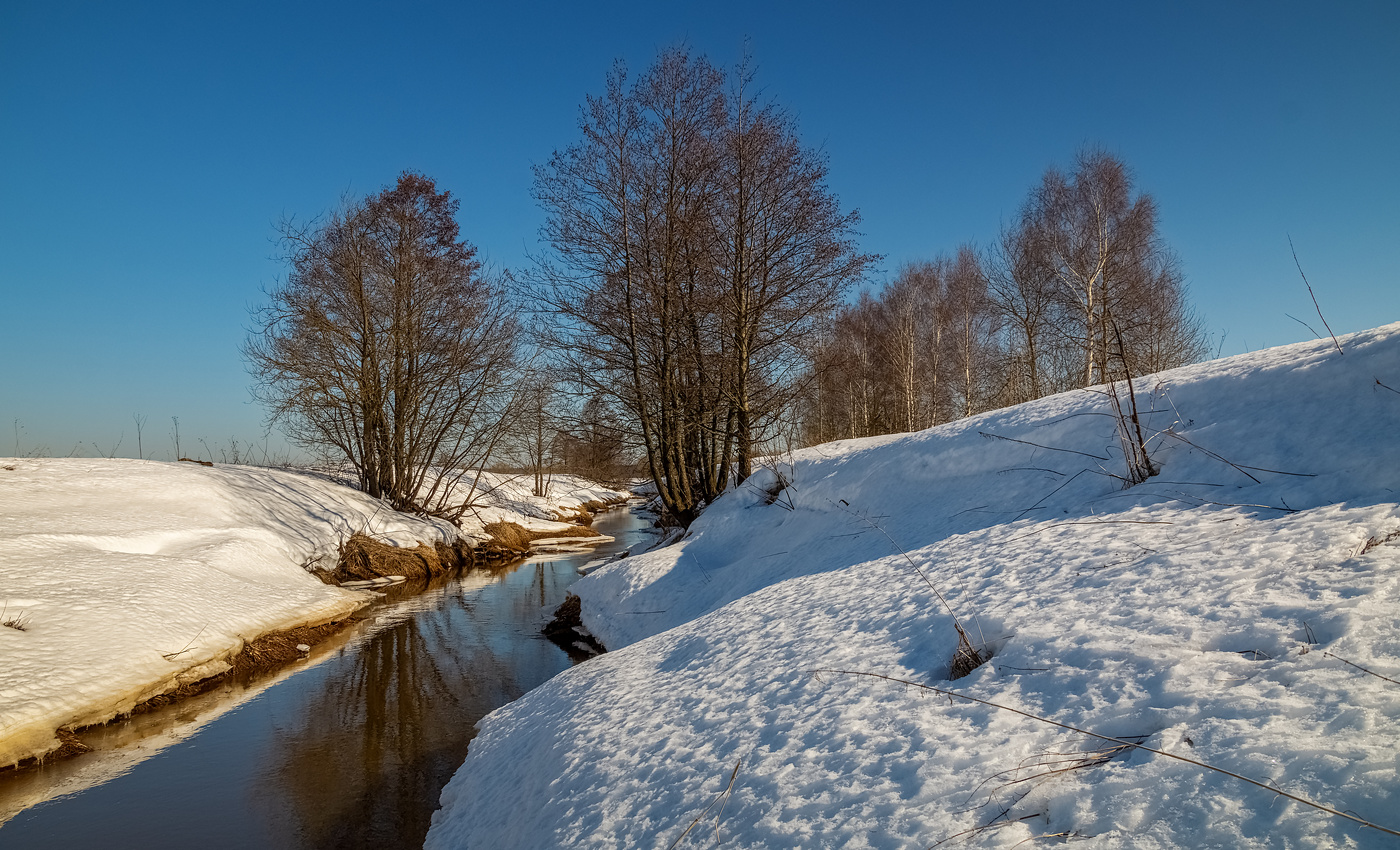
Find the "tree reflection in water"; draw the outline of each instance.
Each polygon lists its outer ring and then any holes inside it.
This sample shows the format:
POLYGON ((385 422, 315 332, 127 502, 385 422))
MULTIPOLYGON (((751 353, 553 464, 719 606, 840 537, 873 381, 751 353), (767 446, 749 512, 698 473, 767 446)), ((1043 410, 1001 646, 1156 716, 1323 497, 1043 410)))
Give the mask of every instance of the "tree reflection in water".
POLYGON ((277 729, 273 752, 282 762, 266 773, 269 783, 257 789, 255 807, 304 847, 421 847, 441 788, 460 764, 480 718, 570 665, 565 654, 535 633, 576 575, 575 566, 541 562, 520 567, 479 588, 480 572, 426 591, 418 599, 436 602, 381 631, 339 661, 346 669, 308 692, 295 724, 277 729))

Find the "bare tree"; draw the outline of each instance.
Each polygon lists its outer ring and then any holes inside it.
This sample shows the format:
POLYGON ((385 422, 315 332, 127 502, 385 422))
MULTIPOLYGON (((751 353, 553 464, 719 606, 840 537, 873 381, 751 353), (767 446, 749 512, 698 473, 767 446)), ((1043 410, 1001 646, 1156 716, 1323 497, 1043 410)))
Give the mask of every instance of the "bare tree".
POLYGON ((886 365, 899 414, 895 423, 900 431, 913 432, 945 420, 948 407, 946 382, 942 380, 947 369, 947 360, 943 357, 950 318, 947 290, 947 261, 939 260, 907 264, 881 294, 881 353, 886 365))
POLYGON ((680 522, 689 523, 703 506, 750 472, 750 457, 775 428, 806 371, 804 337, 823 326, 844 291, 872 260, 853 251, 854 213, 843 214, 825 186, 826 162, 799 144, 791 120, 748 95, 750 76, 741 68, 733 97, 726 96, 724 72, 681 49, 664 51, 645 75, 630 84, 622 66, 614 66, 603 95, 588 98, 580 119, 581 140, 535 170, 535 196, 549 214, 541 235, 553 251, 535 269, 534 296, 553 314, 553 344, 573 364, 573 378, 590 394, 626 414, 665 505, 680 522))
POLYGON ((314 452, 339 458, 353 466, 363 490, 397 508, 459 519, 467 499, 458 486, 469 480, 468 492, 502 437, 515 394, 507 376, 514 364, 517 322, 500 286, 483 276, 473 247, 462 240, 454 217, 459 203, 425 176, 405 172, 396 184, 363 201, 347 202, 321 224, 281 226, 290 269, 287 279, 270 293, 271 303, 255 311, 255 328, 244 349, 255 384, 253 393, 292 440, 314 452))
POLYGON ((144 455, 142 443, 142 431, 148 417, 141 414, 133 413, 133 418, 136 428, 138 440, 138 459, 144 459, 144 455))
POLYGON ((547 496, 551 477, 562 449, 560 442, 561 431, 565 426, 555 379, 546 370, 538 369, 526 372, 519 384, 517 412, 510 429, 513 446, 532 475, 532 492, 539 497, 547 496))
POLYGON ((1150 195, 1135 194, 1131 174, 1123 161, 1098 148, 1085 148, 1077 154, 1073 171, 1067 175, 1049 168, 1022 211, 1022 225, 1032 242, 1033 262, 1040 265, 1039 280, 1051 284, 1067 314, 1052 326, 1080 352, 1079 387, 1114 379, 1111 366, 1115 327, 1122 333, 1128 358, 1161 369, 1190 362, 1204 354, 1204 335, 1184 304, 1184 285, 1174 258, 1161 243, 1157 228, 1157 206, 1150 195))
POLYGON ((807 339, 831 318, 843 295, 878 258, 858 252, 853 235, 860 219, 856 211, 844 212, 826 186, 827 163, 823 157, 800 144, 792 119, 775 104, 760 102, 752 95, 753 73, 747 61, 739 67, 723 136, 719 214, 722 245, 718 253, 718 273, 727 285, 723 303, 731 348, 732 378, 728 392, 736 441, 737 481, 743 481, 752 473, 751 458, 764 430, 759 423, 762 417, 785 409, 801 384, 807 339))
POLYGON ((602 395, 596 393, 585 401, 577 415, 560 437, 560 456, 565 467, 592 480, 608 484, 621 484, 631 468, 627 456, 626 428, 613 416, 610 406, 602 395))
POLYGON ((813 390, 802 406, 803 438, 812 441, 912 430, 1054 393, 1188 364, 1206 355, 1202 325, 1186 301, 1185 286, 1176 257, 1161 243, 1152 197, 1135 192, 1126 165, 1100 150, 1083 150, 1068 176, 1051 168, 1031 193, 1016 220, 983 255, 964 245, 955 256, 906 265, 883 291, 842 308, 812 357, 813 390))
POLYGON ((1002 358, 997 344, 998 325, 987 290, 987 280, 982 271, 977 253, 970 245, 963 245, 950 265, 947 280, 951 364, 956 380, 957 416, 967 417, 990 407, 998 389, 1002 358))
POLYGON ((1054 325, 1060 319, 1055 290, 1043 273, 1030 224, 1024 220, 1003 229, 999 239, 987 253, 983 264, 992 309, 999 315, 1004 333, 1006 403, 1014 404, 1035 399, 1064 389, 1063 346, 1055 347, 1062 337, 1055 332, 1054 325))

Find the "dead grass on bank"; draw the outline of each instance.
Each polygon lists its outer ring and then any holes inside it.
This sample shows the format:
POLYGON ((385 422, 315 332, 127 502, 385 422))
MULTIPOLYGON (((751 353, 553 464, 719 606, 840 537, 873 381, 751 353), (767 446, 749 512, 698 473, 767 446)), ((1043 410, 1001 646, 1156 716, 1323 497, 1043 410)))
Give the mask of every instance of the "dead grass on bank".
POLYGON ((388 576, 402 576, 408 579, 427 579, 473 563, 472 549, 465 541, 458 541, 452 544, 438 543, 434 545, 421 544, 411 548, 391 545, 357 532, 341 544, 337 565, 333 571, 317 573, 326 583, 339 584, 349 581, 371 580, 388 576))
POLYGON ((587 526, 579 525, 563 530, 530 530, 508 520, 485 525, 484 529, 498 544, 522 552, 528 552, 531 543, 536 540, 565 537, 588 537, 601 536, 599 532, 587 526))
POLYGON ((207 692, 229 679, 264 675, 304 656, 299 646, 314 646, 358 620, 354 615, 344 619, 321 624, 271 632, 246 643, 242 651, 231 660, 232 668, 221 674, 183 685, 147 700, 134 708, 130 714, 147 713, 195 695, 207 692))

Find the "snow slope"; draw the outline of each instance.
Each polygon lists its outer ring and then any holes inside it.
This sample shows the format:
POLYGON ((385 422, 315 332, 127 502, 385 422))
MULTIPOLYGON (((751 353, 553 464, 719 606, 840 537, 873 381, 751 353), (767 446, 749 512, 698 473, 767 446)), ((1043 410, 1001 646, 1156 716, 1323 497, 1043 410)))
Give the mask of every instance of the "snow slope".
POLYGON ((334 554, 341 539, 361 530, 402 546, 456 538, 452 527, 398 514, 358 492, 312 476, 262 469, 114 459, 0 459, 0 619, 21 618, 26 630, 0 627, 0 766, 53 749, 55 728, 102 722, 178 684, 222 672, 247 641, 269 631, 339 619, 368 601, 370 595, 324 585, 301 565, 334 554))
POLYGON ((1342 338, 1343 356, 1327 341, 1283 347, 1167 372, 1136 384, 1161 474, 1124 489, 1122 454, 1103 393, 1078 391, 912 434, 823 444, 774 467, 793 483, 771 505, 772 468, 713 504, 679 544, 603 567, 577 584, 587 627, 614 651, 565 673, 486 718, 461 770, 445 789, 426 846, 494 848, 669 846, 695 824, 678 846, 829 847, 1012 846, 1036 837, 1075 838, 1090 847, 1395 847, 1399 839, 1165 756, 1134 749, 1094 765, 1103 742, 1000 709, 945 698, 903 683, 821 670, 869 671, 942 688, 1219 766, 1393 829, 1400 828, 1400 687, 1342 661, 1400 680, 1400 438, 1400 396, 1376 384, 1400 388, 1399 323, 1342 338), (924 571, 973 636, 996 655, 956 683, 946 677, 957 642, 952 617, 918 572, 924 571))

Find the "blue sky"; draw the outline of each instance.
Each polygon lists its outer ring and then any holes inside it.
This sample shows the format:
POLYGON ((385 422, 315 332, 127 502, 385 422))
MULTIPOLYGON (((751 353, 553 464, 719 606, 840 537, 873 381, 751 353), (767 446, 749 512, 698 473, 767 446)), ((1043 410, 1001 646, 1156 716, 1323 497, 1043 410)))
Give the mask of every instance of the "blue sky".
POLYGON ((0 455, 46 448, 52 454, 137 453, 134 413, 147 416, 142 443, 147 456, 170 456, 170 416, 178 416, 184 453, 264 441, 263 413, 251 401, 239 349, 252 307, 283 272, 272 235, 282 215, 315 216, 349 194, 376 192, 404 169, 422 170, 460 198, 462 231, 498 269, 525 265, 542 217, 530 196, 530 166, 577 139, 577 109, 617 57, 641 72, 660 49, 682 42, 720 64, 733 65, 747 38, 766 92, 797 116, 804 140, 829 154, 831 190, 863 215, 863 249, 886 255, 877 284, 907 261, 994 238, 1047 166, 1066 163, 1083 143, 1099 144, 1122 157, 1159 204, 1163 234, 1180 256, 1196 306, 1228 354, 1312 337, 1289 313, 1322 330, 1288 249, 1290 235, 1331 325, 1339 334, 1400 319, 1400 3, 907 3, 484 4, 466 3, 67 3, 6 0, 0 20, 0 455))

